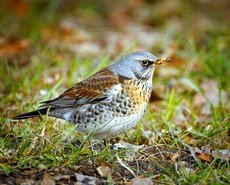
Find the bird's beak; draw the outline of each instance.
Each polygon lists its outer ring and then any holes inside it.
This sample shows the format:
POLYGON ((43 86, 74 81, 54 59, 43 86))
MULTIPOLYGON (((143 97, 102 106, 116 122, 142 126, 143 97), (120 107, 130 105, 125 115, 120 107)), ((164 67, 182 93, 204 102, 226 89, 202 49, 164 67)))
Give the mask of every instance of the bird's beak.
POLYGON ((155 62, 156 65, 160 65, 166 63, 171 62, 171 59, 167 58, 163 58, 159 59, 156 61, 155 62))

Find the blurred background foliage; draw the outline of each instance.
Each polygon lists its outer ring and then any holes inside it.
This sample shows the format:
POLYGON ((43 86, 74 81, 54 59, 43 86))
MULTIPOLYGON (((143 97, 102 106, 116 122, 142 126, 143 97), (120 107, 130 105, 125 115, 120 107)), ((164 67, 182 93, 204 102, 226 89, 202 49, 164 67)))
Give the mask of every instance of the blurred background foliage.
MULTIPOLYGON (((69 34, 77 28, 84 32, 89 33, 99 34, 96 40, 103 40, 103 33, 111 30, 120 32, 141 32, 140 25, 144 27, 144 30, 149 28, 153 32, 162 32, 163 37, 173 37, 176 42, 180 41, 181 47, 185 48, 191 38, 196 42, 198 48, 209 45, 213 38, 220 37, 220 39, 228 40, 229 45, 229 0, 224 0, 220 1, 216 0, 195 0, 191 1, 187 0, 183 1, 177 0, 165 0, 161 1, 153 0, 139 0, 125 1, 119 0, 115 2, 106 0, 99 1, 87 0, 89 1, 57 0, 36 0, 32 1, 24 0, 2 0, 0 8, 0 24, 1 28, 0 32, 2 36, 14 38, 27 38, 31 43, 46 41, 47 32, 49 31, 52 36, 65 36, 69 34)), ((127 38, 129 40, 128 33, 126 33, 127 38)))

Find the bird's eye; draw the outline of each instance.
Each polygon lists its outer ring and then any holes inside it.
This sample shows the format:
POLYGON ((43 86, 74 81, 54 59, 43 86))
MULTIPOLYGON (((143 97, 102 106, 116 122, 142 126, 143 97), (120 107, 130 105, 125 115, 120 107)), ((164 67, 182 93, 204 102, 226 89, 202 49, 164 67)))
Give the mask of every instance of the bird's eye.
POLYGON ((150 61, 148 60, 143 60, 141 61, 142 65, 146 66, 149 65, 150 61))

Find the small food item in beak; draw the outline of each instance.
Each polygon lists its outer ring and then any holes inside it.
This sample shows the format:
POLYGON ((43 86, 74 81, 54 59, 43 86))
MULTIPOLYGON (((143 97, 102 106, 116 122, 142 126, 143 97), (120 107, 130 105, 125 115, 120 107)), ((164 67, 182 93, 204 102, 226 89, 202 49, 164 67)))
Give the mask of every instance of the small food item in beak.
POLYGON ((171 62, 171 59, 167 58, 162 58, 158 60, 155 62, 155 64, 160 65, 166 63, 171 62))

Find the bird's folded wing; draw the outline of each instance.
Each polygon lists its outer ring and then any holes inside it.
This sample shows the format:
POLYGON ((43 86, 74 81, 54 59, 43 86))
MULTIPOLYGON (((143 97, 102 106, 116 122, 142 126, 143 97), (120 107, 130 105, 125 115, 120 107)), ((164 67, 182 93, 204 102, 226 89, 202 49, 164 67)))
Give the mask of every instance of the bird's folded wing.
POLYGON ((55 108, 68 107, 72 107, 85 104, 90 104, 95 103, 99 101, 101 101, 117 93, 121 90, 120 80, 121 80, 118 75, 113 74, 108 68, 105 68, 93 75, 87 79, 80 82, 73 87, 67 90, 62 94, 58 97, 52 100, 41 102, 44 104, 40 107, 46 107, 50 106, 55 108))

